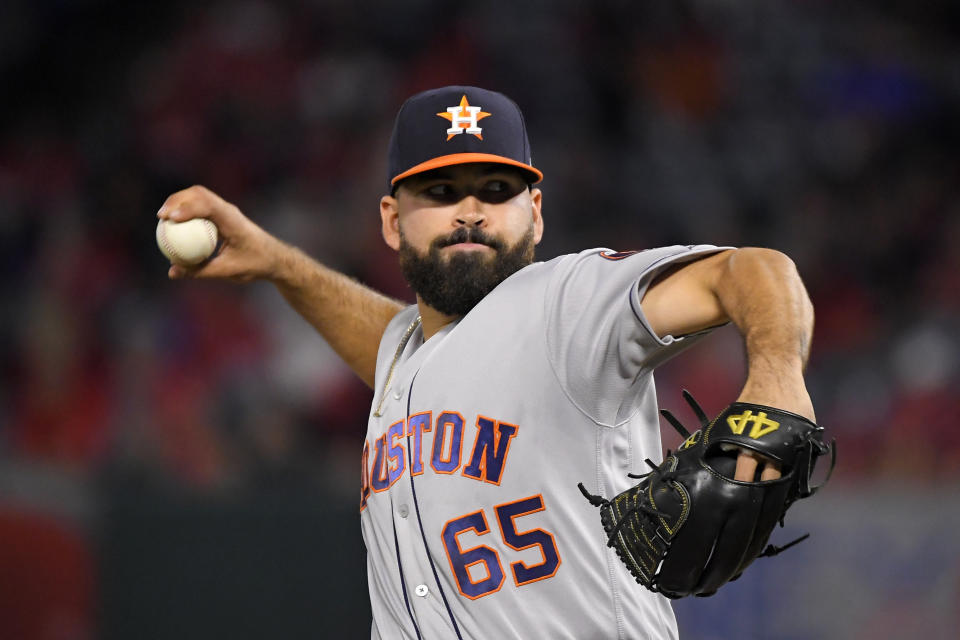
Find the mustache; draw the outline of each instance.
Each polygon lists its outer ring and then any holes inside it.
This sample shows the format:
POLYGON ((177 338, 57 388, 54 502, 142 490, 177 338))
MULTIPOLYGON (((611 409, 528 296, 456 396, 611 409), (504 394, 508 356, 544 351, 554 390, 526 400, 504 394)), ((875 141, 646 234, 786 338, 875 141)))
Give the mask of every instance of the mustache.
POLYGON ((467 243, 474 243, 488 246, 500 252, 505 246, 503 242, 497 238, 488 234, 476 227, 459 227, 448 236, 436 239, 432 244, 434 249, 439 249, 456 244, 467 243))

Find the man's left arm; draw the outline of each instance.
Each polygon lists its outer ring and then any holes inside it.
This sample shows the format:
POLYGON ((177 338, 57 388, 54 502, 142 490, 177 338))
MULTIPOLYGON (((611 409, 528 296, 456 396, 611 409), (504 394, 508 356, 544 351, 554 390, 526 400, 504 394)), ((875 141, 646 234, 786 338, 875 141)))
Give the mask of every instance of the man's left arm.
MULTIPOLYGON (((747 378, 738 400, 775 407, 798 414, 815 421, 814 410, 803 379, 803 372, 809 353, 814 317, 812 305, 794 264, 786 255, 774 250, 758 248, 745 248, 721 252, 678 267, 659 277, 648 289, 642 301, 643 313, 657 335, 684 335, 731 321, 744 337, 747 357, 747 378)), ((736 479, 753 480, 759 460, 745 451, 738 459, 736 479)), ((762 480, 779 478, 779 469, 760 460, 762 480)))

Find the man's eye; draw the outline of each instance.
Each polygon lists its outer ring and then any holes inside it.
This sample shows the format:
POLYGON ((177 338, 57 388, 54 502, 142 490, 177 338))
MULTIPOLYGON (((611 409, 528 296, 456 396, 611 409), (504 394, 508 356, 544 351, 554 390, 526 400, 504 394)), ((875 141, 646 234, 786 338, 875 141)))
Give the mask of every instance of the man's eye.
POLYGON ((425 191, 427 195, 433 198, 447 198, 453 195, 453 189, 448 184, 439 184, 428 187, 425 191))
POLYGON ((522 187, 505 180, 494 179, 484 183, 482 191, 477 195, 481 200, 492 203, 499 203, 508 200, 518 194, 522 189, 522 187))

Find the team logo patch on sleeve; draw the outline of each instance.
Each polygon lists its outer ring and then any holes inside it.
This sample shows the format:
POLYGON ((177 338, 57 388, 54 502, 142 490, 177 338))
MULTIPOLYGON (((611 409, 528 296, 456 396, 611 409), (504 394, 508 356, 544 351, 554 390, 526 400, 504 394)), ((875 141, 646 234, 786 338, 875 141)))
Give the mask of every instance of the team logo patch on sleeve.
POLYGON ((482 128, 478 125, 478 121, 491 115, 490 113, 483 112, 479 106, 473 106, 469 105, 466 95, 464 94, 458 106, 448 107, 445 112, 437 113, 436 115, 451 122, 451 126, 446 131, 448 141, 456 135, 465 133, 473 135, 482 141, 482 128), (465 129, 464 124, 468 125, 465 129))

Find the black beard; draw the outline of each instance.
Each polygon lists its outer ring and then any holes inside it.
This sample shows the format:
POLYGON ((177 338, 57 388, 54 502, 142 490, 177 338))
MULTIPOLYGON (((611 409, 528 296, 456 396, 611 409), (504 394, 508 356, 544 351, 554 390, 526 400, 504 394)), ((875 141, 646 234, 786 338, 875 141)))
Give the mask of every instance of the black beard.
POLYGON ((462 316, 468 312, 505 279, 517 271, 533 262, 534 253, 533 226, 525 235, 512 247, 476 228, 460 227, 450 235, 433 241, 426 255, 421 254, 409 244, 401 232, 399 257, 402 274, 412 288, 426 304, 445 315, 462 316), (484 252, 461 252, 445 257, 439 253, 441 249, 450 245, 465 242, 483 244, 494 249, 496 253, 491 256, 484 252))

